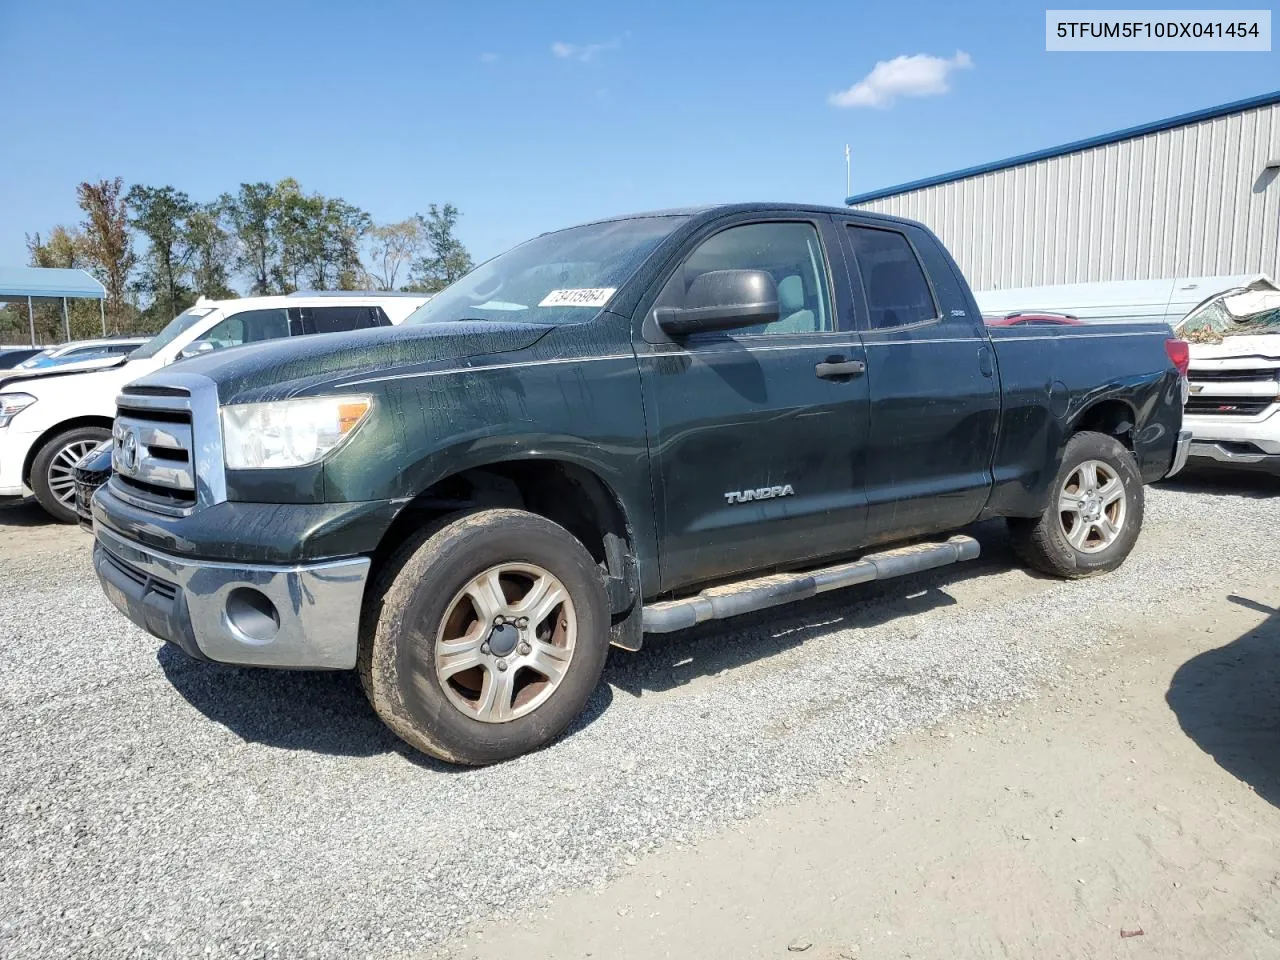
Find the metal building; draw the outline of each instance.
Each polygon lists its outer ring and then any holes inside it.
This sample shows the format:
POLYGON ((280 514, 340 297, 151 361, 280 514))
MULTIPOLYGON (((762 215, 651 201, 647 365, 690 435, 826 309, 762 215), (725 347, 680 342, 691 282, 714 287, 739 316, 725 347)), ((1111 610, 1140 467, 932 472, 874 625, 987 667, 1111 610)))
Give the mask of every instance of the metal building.
POLYGON ((849 206, 917 219, 932 228, 948 246, 976 290, 1082 282, 1261 273, 1280 280, 1280 91, 1275 92, 1057 147, 850 197, 849 206))

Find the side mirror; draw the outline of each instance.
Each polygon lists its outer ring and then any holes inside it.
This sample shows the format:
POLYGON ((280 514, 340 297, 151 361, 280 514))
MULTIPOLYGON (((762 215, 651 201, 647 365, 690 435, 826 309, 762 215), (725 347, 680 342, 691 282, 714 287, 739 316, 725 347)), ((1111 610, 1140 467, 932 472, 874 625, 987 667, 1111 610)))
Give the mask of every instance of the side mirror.
POLYGON ((757 325, 776 321, 780 314, 776 284, 768 271, 737 269, 712 271, 697 276, 687 290, 684 306, 659 308, 655 313, 656 322, 670 336, 684 336, 698 332, 724 330, 757 325))
POLYGON ((205 340, 197 340, 189 344, 179 352, 178 359, 185 359, 201 355, 213 351, 216 347, 211 341, 205 340))

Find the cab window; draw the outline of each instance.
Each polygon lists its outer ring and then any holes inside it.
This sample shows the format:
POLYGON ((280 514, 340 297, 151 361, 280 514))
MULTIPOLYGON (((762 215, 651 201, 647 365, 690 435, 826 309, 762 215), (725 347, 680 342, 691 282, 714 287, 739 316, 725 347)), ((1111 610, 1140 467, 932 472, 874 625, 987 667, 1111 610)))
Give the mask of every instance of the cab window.
POLYGON ((217 349, 286 337, 291 333, 286 309, 271 309, 242 311, 226 317, 198 339, 209 342, 217 349))
POLYGON ((681 299, 697 276, 712 271, 738 269, 762 270, 770 274, 776 284, 779 306, 779 320, 731 331, 731 336, 756 335, 807 334, 833 331, 825 261, 817 230, 812 224, 803 222, 764 222, 731 227, 703 241, 690 255, 671 282, 684 288, 675 292, 681 299))
POLYGON ((893 230, 855 226, 849 226, 849 235, 867 299, 871 329, 876 330, 899 328, 938 319, 939 312, 923 269, 911 245, 903 234, 893 230))

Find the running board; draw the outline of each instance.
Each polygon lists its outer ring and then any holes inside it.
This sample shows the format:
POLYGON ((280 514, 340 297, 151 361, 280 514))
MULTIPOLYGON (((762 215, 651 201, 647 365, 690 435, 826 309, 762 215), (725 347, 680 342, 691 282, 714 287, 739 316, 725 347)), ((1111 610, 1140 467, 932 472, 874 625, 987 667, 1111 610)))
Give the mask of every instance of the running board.
POLYGON ((778 574, 707 589, 692 597, 643 606, 642 629, 650 633, 665 633, 688 628, 700 622, 740 615, 808 598, 829 591, 872 581, 898 577, 977 558, 980 552, 978 541, 968 536, 957 535, 942 543, 921 543, 866 556, 857 561, 807 572, 778 574))

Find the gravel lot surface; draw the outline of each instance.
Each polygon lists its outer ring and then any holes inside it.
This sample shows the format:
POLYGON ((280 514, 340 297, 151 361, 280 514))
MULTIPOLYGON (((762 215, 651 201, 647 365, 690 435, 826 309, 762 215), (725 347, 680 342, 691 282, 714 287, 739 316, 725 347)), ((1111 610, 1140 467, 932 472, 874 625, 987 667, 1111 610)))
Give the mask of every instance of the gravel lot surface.
POLYGON ((17 958, 64 956, 425 956, 481 918, 525 908, 568 886, 596 883, 660 844, 688 845, 767 804, 785 803, 825 780, 848 777, 852 765, 889 740, 965 710, 998 711, 1062 677, 1066 660, 1115 636, 1120 620, 1220 586, 1242 568, 1275 570, 1280 559, 1280 501, 1273 483, 1258 481, 1205 484, 1196 480, 1149 490, 1146 529, 1131 560, 1115 575, 1071 584, 1037 578, 1014 567, 998 525, 980 528, 984 560, 652 641, 640 655, 614 651, 601 688, 572 734, 541 753, 483 771, 457 771, 410 754, 371 714, 354 675, 245 671, 191 662, 134 628, 103 601, 89 563, 89 538, 73 529, 40 530, 41 550, 20 548, 30 508, 0 509, 0 849, 0 955, 17 958))

